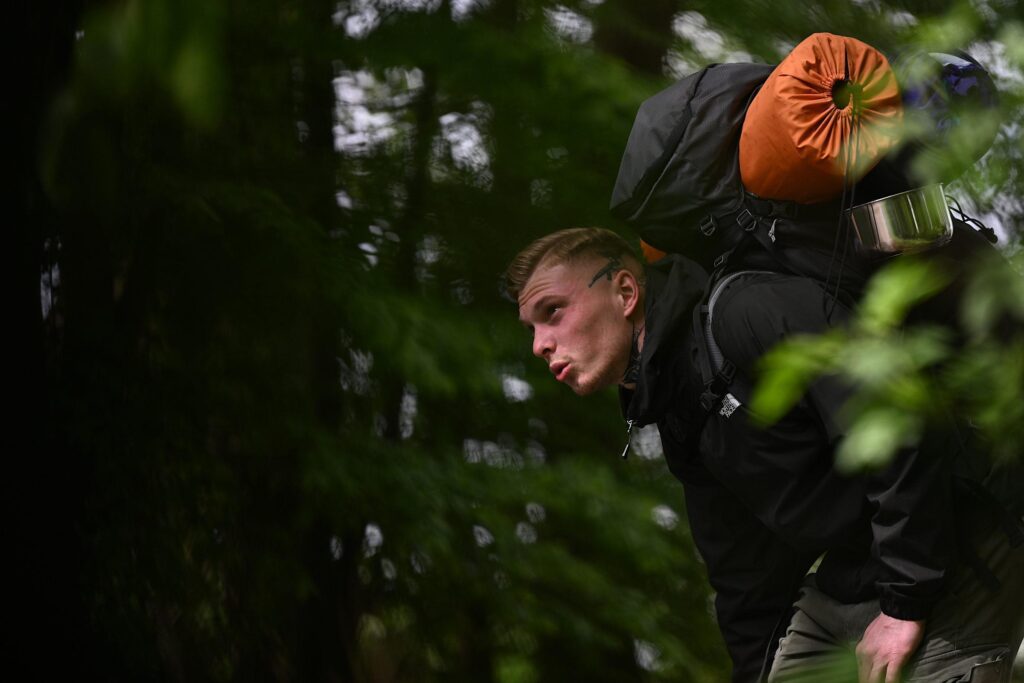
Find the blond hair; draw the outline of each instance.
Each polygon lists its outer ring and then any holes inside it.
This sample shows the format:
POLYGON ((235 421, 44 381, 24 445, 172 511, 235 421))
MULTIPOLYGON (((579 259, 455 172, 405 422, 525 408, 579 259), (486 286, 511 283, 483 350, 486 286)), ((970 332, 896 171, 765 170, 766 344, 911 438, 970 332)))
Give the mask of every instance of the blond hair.
POLYGON ((625 239, 613 231, 602 228, 589 227, 564 229, 544 236, 531 243, 517 254, 506 269, 504 275, 505 292, 515 301, 531 276, 542 263, 558 264, 571 262, 584 257, 599 256, 611 259, 619 259, 624 267, 634 274, 642 284, 643 271, 633 249, 625 239))

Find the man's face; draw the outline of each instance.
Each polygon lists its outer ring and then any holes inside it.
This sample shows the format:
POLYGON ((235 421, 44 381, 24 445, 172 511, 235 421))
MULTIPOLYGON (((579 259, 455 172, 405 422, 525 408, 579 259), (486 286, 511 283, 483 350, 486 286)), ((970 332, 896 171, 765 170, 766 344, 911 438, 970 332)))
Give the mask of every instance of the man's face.
POLYGON ((632 340, 633 325, 629 318, 639 301, 635 279, 627 270, 614 271, 610 279, 603 275, 588 287, 597 272, 608 263, 608 259, 596 257, 571 263, 540 264, 522 289, 518 300, 520 320, 533 333, 533 353, 544 360, 558 381, 564 382, 578 395, 587 395, 619 382, 627 368, 632 340))

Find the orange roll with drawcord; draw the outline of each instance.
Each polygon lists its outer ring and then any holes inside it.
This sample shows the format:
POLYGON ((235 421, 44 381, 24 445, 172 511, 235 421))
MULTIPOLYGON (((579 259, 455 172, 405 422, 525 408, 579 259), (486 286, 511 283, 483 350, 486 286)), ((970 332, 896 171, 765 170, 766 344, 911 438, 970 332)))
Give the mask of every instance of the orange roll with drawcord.
POLYGON ((760 197, 809 204, 828 201, 840 195, 847 172, 851 183, 858 181, 897 144, 902 120, 902 104, 899 88, 889 62, 881 52, 856 39, 819 32, 806 38, 776 67, 752 101, 745 116, 739 143, 740 175, 746 189, 760 197))

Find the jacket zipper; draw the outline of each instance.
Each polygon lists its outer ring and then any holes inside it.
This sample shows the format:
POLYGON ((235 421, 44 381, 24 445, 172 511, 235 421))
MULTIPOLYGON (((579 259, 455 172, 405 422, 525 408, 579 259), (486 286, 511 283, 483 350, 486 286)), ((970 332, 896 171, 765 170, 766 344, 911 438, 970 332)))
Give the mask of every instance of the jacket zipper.
POLYGON ((629 450, 631 443, 631 434, 635 421, 629 418, 627 421, 627 431, 626 429, 627 440, 624 448, 622 452, 621 457, 623 460, 627 459, 629 450))

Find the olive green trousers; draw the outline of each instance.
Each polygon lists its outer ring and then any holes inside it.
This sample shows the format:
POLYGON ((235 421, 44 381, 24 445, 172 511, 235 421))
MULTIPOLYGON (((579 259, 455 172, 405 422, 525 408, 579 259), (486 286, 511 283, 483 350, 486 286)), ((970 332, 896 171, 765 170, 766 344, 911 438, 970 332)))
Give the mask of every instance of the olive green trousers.
MULTIPOLYGON (((991 533, 976 549, 978 557, 998 581, 998 588, 981 578, 976 570, 966 566, 954 573, 949 591, 936 605, 928 621, 922 642, 904 673, 903 681, 938 683, 1005 683, 1010 680, 1014 660, 1024 636, 1024 543, 1012 548, 1006 533, 1000 530, 991 533)), ((770 683, 857 680, 854 648, 868 626, 880 612, 878 600, 852 604, 840 603, 818 590, 813 575, 809 574, 795 605, 795 613, 779 645, 768 679, 770 683)))

